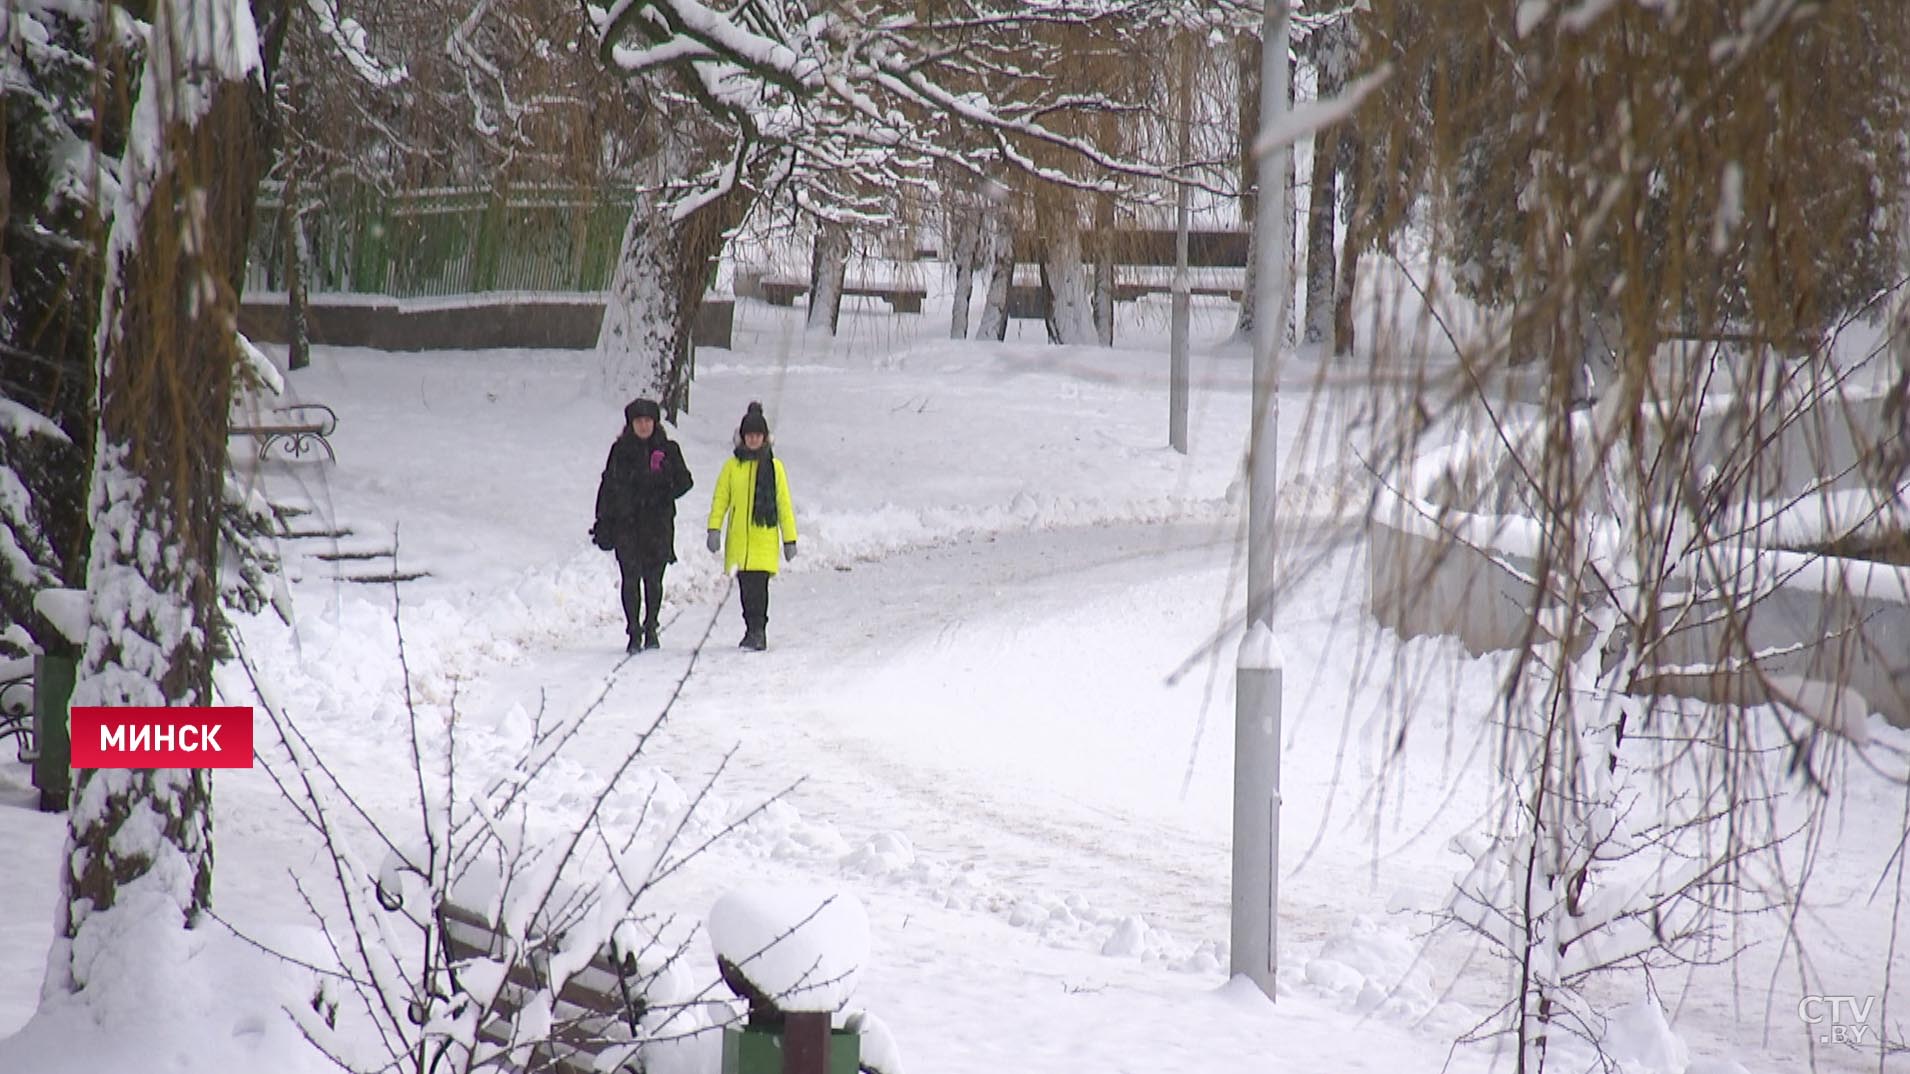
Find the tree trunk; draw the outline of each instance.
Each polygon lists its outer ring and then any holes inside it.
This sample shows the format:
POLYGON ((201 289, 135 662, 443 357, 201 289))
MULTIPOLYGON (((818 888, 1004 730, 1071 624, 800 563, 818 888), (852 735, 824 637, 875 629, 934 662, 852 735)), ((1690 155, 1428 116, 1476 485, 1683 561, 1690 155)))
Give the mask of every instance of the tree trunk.
POLYGON ((1337 149, 1338 134, 1330 129, 1316 136, 1312 166, 1308 226, 1304 341, 1311 345, 1333 339, 1338 275, 1335 259, 1335 170, 1332 159, 1337 149))
POLYGON ((687 405, 692 372, 692 332, 711 268, 730 232, 741 222, 754 198, 739 182, 721 194, 690 207, 640 197, 632 209, 607 302, 597 348, 605 385, 612 390, 658 401, 672 422, 687 405))
POLYGON ((1004 340, 1008 315, 1008 306, 1015 264, 1012 222, 1006 209, 998 206, 988 213, 988 254, 990 273, 983 311, 975 332, 975 339, 1004 340))
POLYGON ((954 291, 951 312, 950 339, 962 340, 968 337, 970 305, 975 272, 982 262, 983 232, 983 218, 968 205, 958 202, 951 205, 948 221, 950 236, 949 256, 955 270, 954 291))
POLYGON ((1365 211, 1360 202, 1362 195, 1360 177, 1364 162, 1363 142, 1356 131, 1349 128, 1341 133, 1341 147, 1344 155, 1343 168, 1348 180, 1343 203, 1347 206, 1345 232, 1338 265, 1338 281, 1335 292, 1334 315, 1333 354, 1338 357, 1351 355, 1355 344, 1353 302, 1357 279, 1357 268, 1362 245, 1362 223, 1365 211))
MULTIPOLYGON (((1097 193, 1094 202, 1093 237, 1092 314, 1097 340, 1104 346, 1113 346, 1115 333, 1115 268, 1116 218, 1114 198, 1106 193, 1097 193)), ((1100 141, 1103 146, 1114 147, 1120 144, 1120 127, 1113 112, 1103 112, 1100 117, 1100 141)))
MULTIPOLYGON (((1261 167, 1253 149, 1261 131, 1261 41, 1248 39, 1237 45, 1240 85, 1240 179, 1241 185, 1240 220, 1247 228, 1247 278, 1240 296, 1240 321, 1234 322, 1234 338, 1252 339, 1261 274, 1259 244, 1253 235, 1260 229, 1252 224, 1259 211, 1261 167), (1253 66, 1245 67, 1249 53, 1253 59, 1253 66)), ((1299 207, 1289 196, 1283 203, 1287 208, 1287 280, 1291 284, 1296 221, 1299 207)), ((1292 341, 1296 315, 1292 302, 1286 302, 1287 322, 1282 329, 1285 340, 1292 341)), ((1287 193, 1293 192, 1293 153, 1286 153, 1287 165, 1280 182, 1287 183, 1287 193)), ((1287 77, 1287 109, 1293 109, 1293 78, 1290 68, 1287 77)))
POLYGON ((283 254, 287 296, 288 368, 294 371, 310 365, 310 312, 307 283, 311 259, 302 189, 294 176, 285 183, 280 221, 285 246, 283 254))
POLYGON ((847 229, 837 222, 819 220, 812 255, 810 294, 806 325, 810 332, 822 332, 833 336, 837 330, 850 243, 847 229))
MULTIPOLYGON (((74 705, 210 704, 214 648, 225 628, 218 604, 227 415, 237 363, 236 314, 256 189, 267 163, 262 134, 269 100, 255 66, 261 57, 231 53, 222 43, 256 38, 248 8, 209 0, 161 0, 156 12, 107 248, 100 321, 98 436, 90 501, 94 531, 88 571, 88 643, 72 699, 74 705)), ((83 932, 134 890, 138 913, 168 910, 190 927, 210 904, 212 855, 209 775, 205 770, 81 770, 75 772, 56 951, 48 971, 70 991, 87 987, 90 970, 112 964, 90 956, 83 932)))
POLYGON ((1115 220, 1113 200, 1108 195, 1097 195, 1096 200, 1092 289, 1092 313, 1097 340, 1104 346, 1112 346, 1114 341, 1115 295, 1114 241, 1115 220))
POLYGON ((1059 206, 1051 206, 1042 216, 1040 231, 1045 244, 1040 264, 1042 288, 1047 301, 1046 325, 1050 342, 1071 345, 1095 345, 1098 341, 1082 261, 1082 245, 1079 225, 1074 215, 1073 206, 1064 196, 1059 206))
MULTIPOLYGON (((1258 137, 1260 113, 1258 102, 1262 81, 1257 59, 1252 70, 1240 70, 1242 100, 1240 105, 1242 121, 1239 137, 1242 154, 1242 182, 1252 181, 1251 194, 1242 200, 1243 221, 1249 222, 1251 235, 1258 230, 1250 225, 1258 211, 1259 167, 1253 148, 1258 137), (1250 113, 1253 122, 1250 127, 1244 122, 1250 113), (1247 86, 1251 86, 1251 103, 1247 98, 1247 86)), ((1250 238, 1240 316, 1236 326, 1236 338, 1250 340, 1256 317, 1259 262, 1256 238, 1250 238)), ((1289 196, 1282 201, 1288 214, 1285 258, 1289 268, 1286 278, 1291 285, 1296 239, 1297 203, 1289 196)), ((1286 322, 1281 330, 1285 341, 1293 341, 1297 313, 1290 299, 1283 304, 1286 322)), ((1285 155, 1285 173, 1280 178, 1290 195, 1295 185, 1295 155, 1290 152, 1285 155)), ((1243 56, 1249 51, 1257 58, 1262 54, 1257 40, 1239 48, 1243 56)), ((1293 105, 1291 66, 1289 59, 1287 105, 1290 111, 1293 105)))
MULTIPOLYGON (((1334 124, 1314 134, 1311 170, 1307 240, 1306 296, 1303 339, 1308 344, 1320 344, 1333 339, 1338 275, 1335 263, 1336 179, 1340 158, 1341 124, 1334 124)), ((1323 101, 1336 97, 1343 91, 1345 66, 1337 38, 1341 32, 1336 26, 1319 31, 1323 39, 1315 50, 1316 98, 1323 101)))
POLYGON ((1258 161, 1253 149, 1260 127, 1261 46, 1258 37, 1248 34, 1235 39, 1235 67, 1237 102, 1237 144, 1240 163, 1239 186, 1240 192, 1239 207, 1241 224, 1249 235, 1247 260, 1235 336, 1243 341, 1252 338, 1257 300, 1257 257, 1254 238, 1258 199, 1258 161))
MULTIPOLYGON (((1285 233, 1286 247, 1284 254, 1286 270, 1283 277, 1287 289, 1282 303, 1285 313, 1285 323, 1281 328, 1283 341, 1290 346, 1297 342, 1300 311, 1294 299, 1295 267, 1298 263, 1297 253, 1300 233, 1298 227, 1297 182, 1297 155, 1290 146, 1284 155, 1284 174, 1281 181, 1285 184, 1285 195, 1281 202, 1287 214, 1285 233)), ((1293 60, 1289 58, 1287 79, 1286 112, 1291 115, 1295 104, 1294 91, 1296 80, 1293 60)))

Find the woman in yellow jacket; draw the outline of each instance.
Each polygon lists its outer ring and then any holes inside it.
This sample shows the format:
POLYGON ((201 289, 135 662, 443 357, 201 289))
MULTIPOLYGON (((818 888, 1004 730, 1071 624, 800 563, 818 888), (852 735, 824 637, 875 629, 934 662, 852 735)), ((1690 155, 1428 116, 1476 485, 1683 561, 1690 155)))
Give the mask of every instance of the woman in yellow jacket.
POLYGON ((778 572, 781 558, 793 559, 796 554, 797 527, 783 463, 774 457, 767 423, 759 403, 751 402, 740 424, 732 458, 726 459, 717 479, 708 522, 707 546, 712 553, 725 550, 725 569, 737 571, 745 630, 740 647, 758 651, 765 650, 769 580, 778 572))

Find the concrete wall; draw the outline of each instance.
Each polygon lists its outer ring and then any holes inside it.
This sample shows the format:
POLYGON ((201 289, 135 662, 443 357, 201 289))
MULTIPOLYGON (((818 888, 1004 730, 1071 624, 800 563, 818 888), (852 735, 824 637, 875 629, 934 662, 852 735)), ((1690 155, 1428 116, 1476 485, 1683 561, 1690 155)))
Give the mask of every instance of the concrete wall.
MULTIPOLYGON (((1744 598, 1700 602, 1669 627, 1652 661, 1648 687, 1656 692, 1715 701, 1758 702, 1770 700, 1772 682, 1787 690, 1798 680, 1847 687, 1896 726, 1910 726, 1910 567, 1784 551, 1718 547, 1717 556, 1744 569, 1733 570, 1744 598), (1748 655, 1763 654, 1749 667, 1748 655)), ((1529 640, 1549 641, 1548 633, 1533 623, 1536 525, 1522 516, 1495 517, 1441 509, 1425 498, 1389 497, 1371 522, 1368 601, 1377 621, 1404 636, 1441 635, 1456 637, 1474 654, 1518 648, 1529 640)), ((1827 447, 1834 458, 1860 450, 1862 418, 1854 422, 1799 423, 1792 443, 1782 437, 1768 448, 1798 462, 1777 484, 1809 487, 1810 447, 1827 447)), ((1488 462, 1434 451, 1422 473, 1438 473, 1446 462, 1458 468, 1488 462)), ((1437 477, 1419 483, 1421 497, 1436 496, 1437 477)))
POLYGON ((1369 591, 1371 608, 1380 622, 1406 638, 1428 635, 1455 636, 1473 655, 1518 647, 1530 627, 1530 609, 1535 606, 1535 563, 1527 557, 1469 546, 1453 536, 1442 536, 1432 520, 1405 515, 1411 509, 1399 504, 1402 514, 1386 520, 1375 519, 1369 531, 1369 591))
MULTIPOLYGON (((596 345, 603 312, 603 298, 585 293, 572 296, 503 294, 460 296, 454 300, 397 300, 380 296, 314 295, 309 309, 313 343, 404 351, 510 348, 590 349, 596 345)), ((240 330, 255 342, 284 343, 288 338, 288 311, 284 294, 247 294, 240 312, 240 330)), ((730 347, 734 301, 726 297, 707 297, 702 304, 693 337, 696 347, 730 347)))

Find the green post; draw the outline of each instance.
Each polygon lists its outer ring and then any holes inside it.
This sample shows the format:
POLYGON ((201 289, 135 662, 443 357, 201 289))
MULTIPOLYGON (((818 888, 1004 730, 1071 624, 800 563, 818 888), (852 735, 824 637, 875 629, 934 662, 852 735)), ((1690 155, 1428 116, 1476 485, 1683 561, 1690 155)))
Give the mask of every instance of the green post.
MULTIPOLYGON (((784 1074, 784 1035, 781 1028, 731 1025, 723 1029, 721 1074, 784 1074)), ((859 1035, 847 1029, 831 1029, 828 1074, 857 1074, 860 1062, 859 1035)))
POLYGON ((35 761, 33 781, 40 791, 39 809, 46 812, 64 811, 68 807, 71 784, 69 722, 69 705, 76 680, 77 662, 74 658, 42 653, 34 659, 35 689, 34 713, 35 739, 38 755, 35 761))

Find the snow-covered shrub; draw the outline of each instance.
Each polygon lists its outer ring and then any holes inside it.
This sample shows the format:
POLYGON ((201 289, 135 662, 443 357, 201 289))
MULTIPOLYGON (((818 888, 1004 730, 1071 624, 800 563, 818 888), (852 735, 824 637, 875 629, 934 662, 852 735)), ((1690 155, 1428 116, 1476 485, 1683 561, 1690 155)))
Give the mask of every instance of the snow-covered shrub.
POLYGON ((261 746, 260 758, 320 845, 333 890, 299 889, 330 946, 332 965, 308 965, 318 979, 311 1002, 288 1010, 308 1039, 343 1070, 398 1069, 433 1074, 540 1069, 562 1061, 580 1069, 639 1070, 654 1074, 715 1074, 720 1056, 713 1027, 734 1019, 730 1006, 715 1001, 717 981, 694 982, 684 968, 695 925, 647 908, 645 895, 712 842, 759 815, 761 806, 720 825, 706 822, 698 809, 717 777, 687 799, 667 777, 650 779, 638 762, 669 709, 632 744, 598 789, 586 792, 566 825, 544 821, 539 788, 560 771, 553 762, 615 687, 614 674, 581 713, 561 719, 533 713, 521 749, 480 786, 459 771, 458 719, 427 716, 408 695, 394 738, 410 754, 413 816, 405 823, 371 815, 290 718, 259 693, 279 743, 261 746), (620 788, 643 787, 637 816, 621 832, 601 818, 624 814, 605 805, 620 788))
POLYGON ((1754 818, 1732 808, 1742 796, 1729 782, 1702 777, 1738 762, 1753 745, 1691 741, 1674 747, 1670 764, 1653 723, 1680 718, 1666 703, 1610 689, 1625 663, 1614 640, 1616 613, 1607 607, 1595 613, 1600 639, 1554 675, 1548 668, 1531 675, 1506 705, 1498 789, 1483 834, 1455 842, 1470 864, 1458 878, 1447 910, 1448 921, 1479 936, 1504 962, 1511 979, 1507 1001, 1483 1032, 1511 1034, 1518 1042, 1518 1070, 1543 1071, 1549 1053, 1572 1041, 1598 1053, 1609 1033, 1605 1019, 1584 990, 1598 974, 1622 968, 1653 970, 1718 959, 1719 923, 1740 880, 1739 861, 1776 841, 1754 818))

